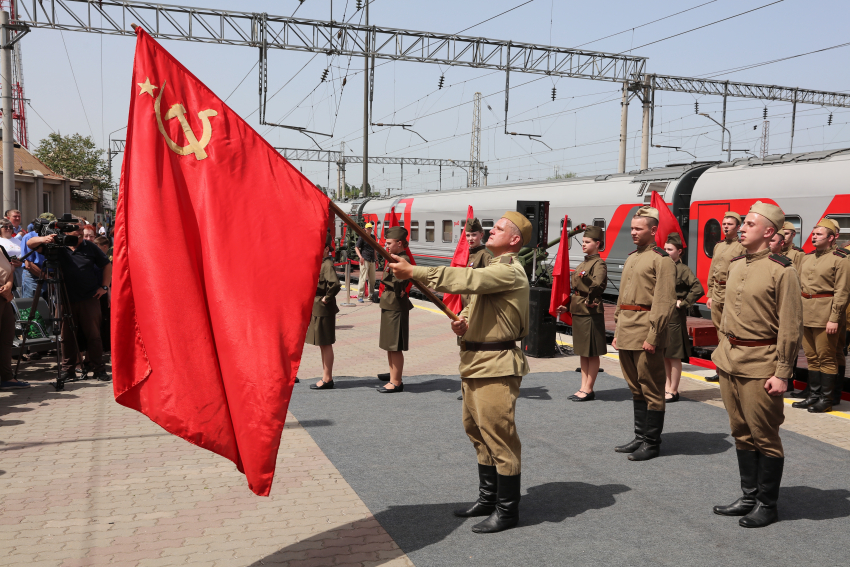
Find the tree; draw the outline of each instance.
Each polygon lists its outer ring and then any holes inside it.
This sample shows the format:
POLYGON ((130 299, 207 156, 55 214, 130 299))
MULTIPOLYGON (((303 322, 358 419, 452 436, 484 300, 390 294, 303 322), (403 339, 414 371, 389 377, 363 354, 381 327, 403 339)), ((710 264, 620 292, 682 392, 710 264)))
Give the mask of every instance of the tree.
POLYGON ((573 172, 569 172, 563 173, 556 172, 554 176, 552 177, 547 177, 547 181, 548 180, 569 179, 577 176, 577 174, 573 172))
POLYGON ((107 162, 104 158, 104 150, 98 149, 93 139, 89 136, 84 137, 79 134, 64 136, 58 133, 52 133, 40 141, 34 152, 35 156, 57 173, 66 177, 91 182, 92 189, 75 189, 75 196, 83 199, 92 200, 99 198, 103 190, 108 190, 113 188, 112 178, 107 162))

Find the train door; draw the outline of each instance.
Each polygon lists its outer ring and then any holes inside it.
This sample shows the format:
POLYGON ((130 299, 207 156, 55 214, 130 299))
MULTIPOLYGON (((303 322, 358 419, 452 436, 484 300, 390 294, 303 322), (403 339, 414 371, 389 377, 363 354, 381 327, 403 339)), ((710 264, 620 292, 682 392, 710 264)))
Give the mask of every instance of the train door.
POLYGON ((698 227, 696 248, 696 276, 703 285, 707 287, 707 283, 711 261, 715 245, 723 239, 721 223, 725 213, 730 210, 730 203, 715 203, 708 204, 699 204, 697 208, 697 219, 698 227))

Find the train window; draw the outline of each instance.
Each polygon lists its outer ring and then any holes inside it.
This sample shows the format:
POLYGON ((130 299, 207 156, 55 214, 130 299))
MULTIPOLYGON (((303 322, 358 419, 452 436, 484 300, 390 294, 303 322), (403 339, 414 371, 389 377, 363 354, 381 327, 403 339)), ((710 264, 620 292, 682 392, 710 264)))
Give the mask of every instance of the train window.
POLYGON ((491 219, 483 219, 481 222, 484 232, 484 236, 482 242, 486 243, 489 238, 490 234, 490 230, 494 227, 494 221, 491 219))
POLYGON ((605 219, 598 218, 593 220, 593 226, 601 227, 602 231, 602 239, 601 244, 598 251, 604 251, 606 246, 606 223, 605 219))
MULTIPOLYGON (((567 228, 567 232, 569 232, 572 228, 572 221, 568 219, 567 228)), ((563 218, 560 222, 560 228, 561 234, 563 234, 564 222, 563 218)), ((571 249, 572 242, 572 238, 571 237, 568 241, 567 246, 568 246, 568 250, 571 249)))
POLYGON ((419 241, 419 221, 411 221, 411 225, 410 229, 409 238, 410 241, 419 241))
POLYGON ((663 182, 653 182, 648 184, 644 191, 644 202, 648 204, 651 202, 651 196, 653 191, 657 192, 662 199, 670 182, 665 181, 663 182))
POLYGON ((704 226, 704 233, 703 238, 704 252, 708 258, 712 258, 715 246, 723 239, 722 234, 722 230, 720 222, 716 219, 709 219, 704 226))
POLYGON ((426 221, 426 242, 435 242, 435 221, 426 221))
POLYGON ((450 220, 442 220, 442 242, 452 242, 453 230, 453 222, 450 220))
POLYGON ((785 215, 785 221, 790 222, 795 226, 796 234, 793 241, 793 245, 800 247, 802 246, 802 239, 803 237, 801 233, 802 224, 802 220, 800 216, 793 215, 793 216, 785 215))
POLYGON ((828 218, 839 224, 839 233, 837 241, 837 245, 841 247, 847 245, 850 240, 850 215, 827 215, 828 218))
POLYGON ((644 182, 640 184, 638 188, 637 195, 639 197, 643 196, 647 186, 647 182, 644 182))

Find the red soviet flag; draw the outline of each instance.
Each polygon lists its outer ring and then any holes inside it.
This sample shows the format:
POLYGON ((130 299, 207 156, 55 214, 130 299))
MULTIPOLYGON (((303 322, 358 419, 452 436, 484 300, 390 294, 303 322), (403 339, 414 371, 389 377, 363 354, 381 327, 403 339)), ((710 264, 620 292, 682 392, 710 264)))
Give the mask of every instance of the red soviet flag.
POLYGON ((281 435, 311 311, 328 221, 328 199, 237 115, 142 29, 138 27, 129 117, 116 220, 112 320, 113 385, 116 402, 143 413, 172 434, 232 460, 247 477, 249 488, 259 495, 269 495, 281 435), (155 241, 153 227, 167 226, 167 241, 155 241))
MULTIPOLYGON (((465 236, 465 224, 461 229, 461 235, 449 267, 466 267, 469 262, 469 246, 465 236)), ((459 313, 463 308, 461 295, 445 293, 442 298, 447 307, 455 313, 459 313)), ((473 208, 470 204, 468 207, 467 220, 474 218, 473 208)))
POLYGON ((651 194, 651 199, 650 206, 657 209, 659 213, 659 224, 655 239, 658 246, 663 248, 667 240, 670 233, 678 233, 681 239, 683 246, 685 246, 685 239, 681 228, 677 221, 675 216, 670 210, 660 195, 655 190, 651 194))
POLYGON ((570 265, 568 249, 569 242, 567 236, 569 232, 568 225, 568 216, 565 216, 562 231, 558 252, 552 274, 552 289, 550 301, 549 314, 559 319, 568 325, 572 325, 572 317, 569 311, 565 313, 558 315, 556 311, 558 307, 567 303, 571 293, 570 276, 570 265))

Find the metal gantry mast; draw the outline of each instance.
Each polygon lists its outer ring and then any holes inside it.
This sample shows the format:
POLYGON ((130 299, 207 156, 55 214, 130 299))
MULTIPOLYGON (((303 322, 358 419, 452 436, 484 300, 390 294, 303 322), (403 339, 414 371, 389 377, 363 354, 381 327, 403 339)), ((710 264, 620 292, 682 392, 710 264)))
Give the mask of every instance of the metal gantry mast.
POLYGON ((468 187, 476 187, 480 186, 480 178, 481 168, 479 167, 480 161, 481 121, 481 92, 475 92, 473 99, 473 114, 471 134, 471 138, 470 159, 471 165, 468 171, 468 187))

